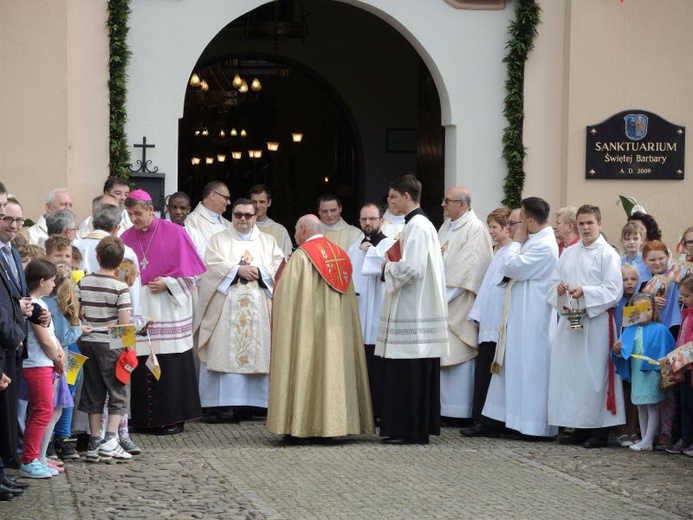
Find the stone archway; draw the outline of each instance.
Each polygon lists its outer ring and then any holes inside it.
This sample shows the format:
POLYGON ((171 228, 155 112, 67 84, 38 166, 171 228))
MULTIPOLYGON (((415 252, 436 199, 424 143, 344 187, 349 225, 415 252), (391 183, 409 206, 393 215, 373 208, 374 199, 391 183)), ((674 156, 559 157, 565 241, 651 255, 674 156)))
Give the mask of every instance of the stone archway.
POLYGON ((353 221, 360 204, 366 201, 382 201, 391 179, 416 170, 424 183, 434 218, 438 212, 437 199, 443 188, 443 132, 441 127, 440 103, 432 76, 412 46, 396 31, 376 16, 341 3, 305 2, 317 34, 301 39, 275 41, 272 29, 258 37, 254 33, 287 21, 267 20, 284 4, 290 21, 303 13, 291 12, 292 3, 265 4, 228 24, 207 44, 193 71, 210 90, 188 85, 179 138, 179 188, 189 192, 194 200, 208 180, 225 180, 235 196, 244 196, 251 185, 259 181, 268 184, 275 194, 279 219, 289 222, 304 213, 314 211, 316 195, 327 190, 341 197, 346 220, 353 221), (240 95, 231 83, 237 73, 251 81, 256 76, 264 86, 260 92, 240 95), (300 146, 294 145, 288 137, 294 129, 306 134, 300 146), (271 153, 265 147, 267 141, 281 142, 278 152, 271 153), (341 20, 342 34, 332 34, 334 18, 341 20), (260 159, 248 157, 249 150, 263 150, 260 159), (345 41, 345 35, 360 34, 360 41, 345 41), (237 134, 246 129, 247 138, 229 136, 234 128, 237 134), (233 151, 240 152, 241 159, 231 160, 233 151))
MULTIPOLYGON (((382 49, 386 54, 379 67, 390 79, 411 68, 402 65, 399 47, 390 45, 372 46, 381 39, 349 29, 346 18, 354 13, 362 13, 362 19, 371 28, 377 21, 385 31, 396 34, 413 52, 413 59, 429 70, 435 91, 440 99, 441 124, 445 127, 444 178, 446 184, 465 183, 475 195, 476 209, 483 211, 496 207, 500 198, 504 167, 498 150, 504 123, 501 112, 505 71, 502 60, 510 9, 499 11, 460 11, 442 1, 413 5, 382 0, 335 0, 316 2, 337 10, 346 17, 333 19, 331 23, 314 25, 316 33, 326 33, 340 39, 344 47, 355 47, 354 43, 371 43, 361 54, 366 60, 382 49)), ((128 96, 128 118, 127 131, 131 141, 145 135, 156 147, 150 158, 167 174, 166 193, 176 190, 178 170, 178 120, 182 117, 187 81, 209 43, 227 24, 266 3, 261 0, 210 1, 201 10, 199 2, 170 2, 162 0, 133 0, 130 37, 133 53, 129 74, 132 87, 128 96)), ((386 132, 388 128, 411 128, 416 117, 406 113, 411 106, 399 104, 404 109, 387 111, 387 122, 362 133, 367 183, 373 182, 372 192, 379 193, 387 182, 386 175, 412 170, 405 154, 386 154, 386 132)), ((350 84, 342 95, 349 105, 358 89, 369 90, 371 80, 363 84, 352 82, 343 69, 335 68, 329 82, 350 84)), ((344 56, 324 48, 312 51, 310 66, 323 72, 322 62, 328 58, 342 63, 344 56)), ((389 90, 395 98, 402 98, 401 86, 419 85, 417 74, 400 74, 397 85, 389 90)), ((381 108, 381 99, 352 112, 367 118, 373 110, 381 108)), ((364 197, 369 188, 363 187, 358 196, 364 197)))

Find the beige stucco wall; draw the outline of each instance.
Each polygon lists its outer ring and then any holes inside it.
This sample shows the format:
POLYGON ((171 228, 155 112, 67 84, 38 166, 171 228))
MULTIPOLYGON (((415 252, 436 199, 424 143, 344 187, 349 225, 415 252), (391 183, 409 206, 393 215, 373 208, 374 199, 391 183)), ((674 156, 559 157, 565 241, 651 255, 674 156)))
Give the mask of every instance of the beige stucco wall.
MULTIPOLYGON (((568 204, 595 203, 602 207, 606 232, 612 240, 616 239, 625 216, 616 202, 618 193, 634 195, 659 220, 667 242, 673 245, 681 229, 693 222, 687 196, 692 190, 691 174, 683 181, 589 181, 584 179, 585 127, 624 109, 637 108, 652 111, 673 122, 686 125, 692 106, 693 63, 688 57, 693 39, 689 24, 693 17, 693 2, 686 0, 651 1, 641 0, 539 0, 543 11, 537 46, 527 65, 525 142, 528 148, 526 194, 544 196, 556 208, 568 204)), ((108 53, 106 0, 1 0, 0 5, 0 66, 4 72, 0 88, 0 179, 23 201, 26 215, 34 218, 42 212, 44 195, 53 187, 66 186, 73 192, 79 217, 88 215, 90 198, 98 193, 107 174, 108 152, 108 53)), ((151 78, 156 64, 135 59, 137 77, 151 78)), ((447 154, 452 156, 462 137, 450 127, 447 154)), ((469 97, 452 88, 450 103, 456 106, 469 97)), ((146 87, 140 82, 130 86, 132 96, 141 96, 146 87)), ((495 205, 497 195, 488 194, 482 207, 495 205)), ((386 2, 374 1, 369 3, 353 1, 358 6, 377 6, 386 2)), ((412 20, 388 18, 391 23, 406 24, 412 20)), ((200 51, 196 47, 188 60, 191 64, 200 51)), ((243 13, 257 1, 245 0, 243 13)), ((175 122, 182 105, 178 103, 173 118, 175 122)), ((128 106, 143 108, 145 100, 128 106)), ((139 113, 132 113, 131 120, 140 121, 139 113)), ((169 160, 176 155, 171 151, 163 155, 169 160)), ((447 160, 447 168, 461 159, 447 160)))
POLYGON ((46 194, 54 187, 66 187, 72 192, 78 217, 89 215, 91 198, 100 191, 108 172, 108 49, 106 0, 1 0, 0 5, 0 70, 4 70, 0 88, 0 180, 22 201, 25 216, 34 219, 42 213, 46 194))
MULTIPOLYGON (((527 162, 528 178, 524 195, 545 196, 554 207, 595 203, 602 208, 605 232, 612 243, 618 241, 625 214, 616 201, 619 193, 635 196, 657 220, 663 231, 665 241, 673 247, 681 231, 693 223, 690 199, 693 188, 693 171, 687 173, 684 181, 656 181, 586 180, 584 175, 585 153, 585 126, 597 123, 622 110, 641 109, 653 112, 672 122, 686 126, 693 111, 693 97, 690 92, 693 81, 693 64, 689 56, 693 41, 690 23, 693 18, 693 3, 688 0, 669 0, 665 3, 646 0, 627 0, 622 4, 617 0, 541 0, 543 12, 536 52, 532 54, 527 68, 525 141, 529 151, 527 162)), ((691 140, 686 138, 689 157, 693 150, 691 140)))

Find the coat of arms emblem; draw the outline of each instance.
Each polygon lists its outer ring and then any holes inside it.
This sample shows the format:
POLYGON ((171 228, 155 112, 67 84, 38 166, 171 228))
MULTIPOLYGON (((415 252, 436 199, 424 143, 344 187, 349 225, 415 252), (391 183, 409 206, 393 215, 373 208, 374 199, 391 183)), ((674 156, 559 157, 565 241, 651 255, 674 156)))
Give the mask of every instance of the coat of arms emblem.
POLYGON ((641 114, 629 114, 624 117, 625 123, 625 134, 630 140, 637 141, 642 139, 646 136, 648 128, 648 116, 641 114))

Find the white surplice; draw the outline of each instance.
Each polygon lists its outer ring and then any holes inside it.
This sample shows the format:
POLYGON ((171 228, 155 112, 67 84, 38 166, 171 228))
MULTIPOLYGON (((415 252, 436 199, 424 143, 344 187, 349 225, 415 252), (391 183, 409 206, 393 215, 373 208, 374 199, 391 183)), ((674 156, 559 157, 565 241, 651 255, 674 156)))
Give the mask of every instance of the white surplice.
MULTIPOLYGON (((192 212, 185 218, 184 225, 185 228, 194 228, 200 231, 206 244, 211 238, 215 234, 232 228, 232 223, 220 215, 215 213, 208 209, 200 202, 192 212)), ((196 250, 198 248, 196 243, 196 250)))
POLYGON ((548 425, 548 392, 550 353, 549 331, 553 314, 552 309, 546 299, 547 290, 558 259, 558 248, 552 228, 548 226, 538 232, 530 235, 524 244, 512 242, 504 259, 503 275, 516 281, 510 289, 510 307, 507 325, 507 340, 505 350, 505 359, 499 374, 493 374, 482 414, 505 423, 508 427, 527 435, 540 436, 552 436, 557 434, 557 427, 548 425))
POLYGON ((388 210, 384 211, 383 218, 383 223, 381 227, 382 233, 394 239, 398 239, 401 232, 405 226, 404 215, 394 215, 388 210))
POLYGON ((287 260, 291 254, 293 248, 293 244, 290 235, 285 227, 272 219, 268 217, 263 221, 257 221, 256 225, 262 232, 267 233, 274 237, 279 247, 283 252, 287 260))
POLYGON ((475 322, 467 320, 467 316, 473 305, 487 269, 492 259, 492 243, 487 227, 476 215, 473 210, 469 210, 455 220, 446 219, 438 232, 445 269, 445 277, 448 296, 448 334, 450 353, 441 359, 440 387, 441 391, 441 416, 463 418, 471 417, 474 386, 475 358, 477 354, 478 328, 475 322))
POLYGON ((568 320, 562 316, 552 338, 549 392, 549 424, 579 428, 598 428, 623 424, 625 420, 623 391, 620 376, 614 373, 615 413, 606 408, 610 365, 609 320, 609 309, 616 307, 622 296, 623 289, 620 258, 617 252, 601 236, 589 246, 584 246, 582 240, 564 251, 553 274, 548 291, 548 300, 559 313, 566 307, 586 309, 587 314, 582 317, 583 330, 568 330, 568 320), (567 296, 557 296, 557 285, 561 282, 567 282, 570 286, 581 285, 585 295, 579 299, 569 302, 567 296))
POLYGON ((381 272, 380 267, 384 260, 386 251, 391 247, 394 242, 393 238, 384 238, 375 246, 371 246, 364 251, 360 249, 361 241, 356 242, 348 249, 348 254, 352 263, 352 278, 357 298, 361 327, 365 345, 375 345, 378 329, 380 313, 382 307, 385 291, 385 284, 381 280, 381 272))
POLYGON ((364 233, 358 228, 348 224, 341 218, 336 224, 329 226, 323 223, 321 223, 322 234, 330 241, 340 247, 346 252, 352 244, 363 239, 364 233))
POLYGON ((449 351, 447 332, 447 308, 443 262, 437 232, 429 220, 421 214, 416 214, 409 221, 402 232, 400 239, 402 257, 400 261, 387 263, 385 267, 386 294, 381 314, 375 352, 377 356, 394 359, 438 358, 447 355, 449 351))
POLYGON ((242 234, 234 229, 214 235, 208 242, 206 257, 207 272, 202 275, 199 285, 199 301, 195 318, 196 348, 200 361, 199 388, 202 407, 231 406, 250 406, 267 407, 268 393, 268 377, 270 358, 270 331, 271 299, 275 274, 284 257, 274 238, 254 227, 250 234, 242 234), (240 265, 250 265, 259 268, 261 280, 246 283, 242 280, 236 279, 240 265))

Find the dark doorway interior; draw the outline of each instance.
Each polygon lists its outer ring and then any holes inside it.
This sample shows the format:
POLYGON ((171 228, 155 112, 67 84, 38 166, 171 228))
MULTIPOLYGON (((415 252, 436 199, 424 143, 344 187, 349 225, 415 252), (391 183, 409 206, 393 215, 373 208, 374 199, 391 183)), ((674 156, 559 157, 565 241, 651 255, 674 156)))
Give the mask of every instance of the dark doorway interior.
POLYGON ((179 123, 179 188, 189 193, 196 204, 205 183, 216 178, 229 184, 233 198, 244 197, 252 184, 265 182, 273 192, 274 203, 269 215, 290 228, 300 215, 316 211, 315 201, 320 192, 332 191, 342 198, 344 219, 355 224, 359 206, 367 201, 383 202, 390 180, 407 173, 417 173, 424 184, 424 209, 436 224, 442 217, 438 203, 444 191, 443 150, 444 137, 440 121, 440 103, 432 77, 415 50, 396 30, 380 19, 360 9, 342 3, 317 0, 283 0, 266 4, 229 23, 209 44, 192 72, 209 87, 203 90, 195 81, 188 85, 183 116, 179 123), (243 95, 233 83, 237 75, 246 81, 250 90, 243 95), (391 139, 414 135, 414 143, 394 146, 391 139), (294 143, 291 133, 302 132, 303 141, 294 143), (262 89, 255 91, 251 88, 254 77, 259 80, 262 89), (278 150, 270 152, 267 142, 278 142, 278 150), (240 152, 240 158, 234 159, 234 152, 240 152), (249 156, 260 150, 260 157, 249 156))

